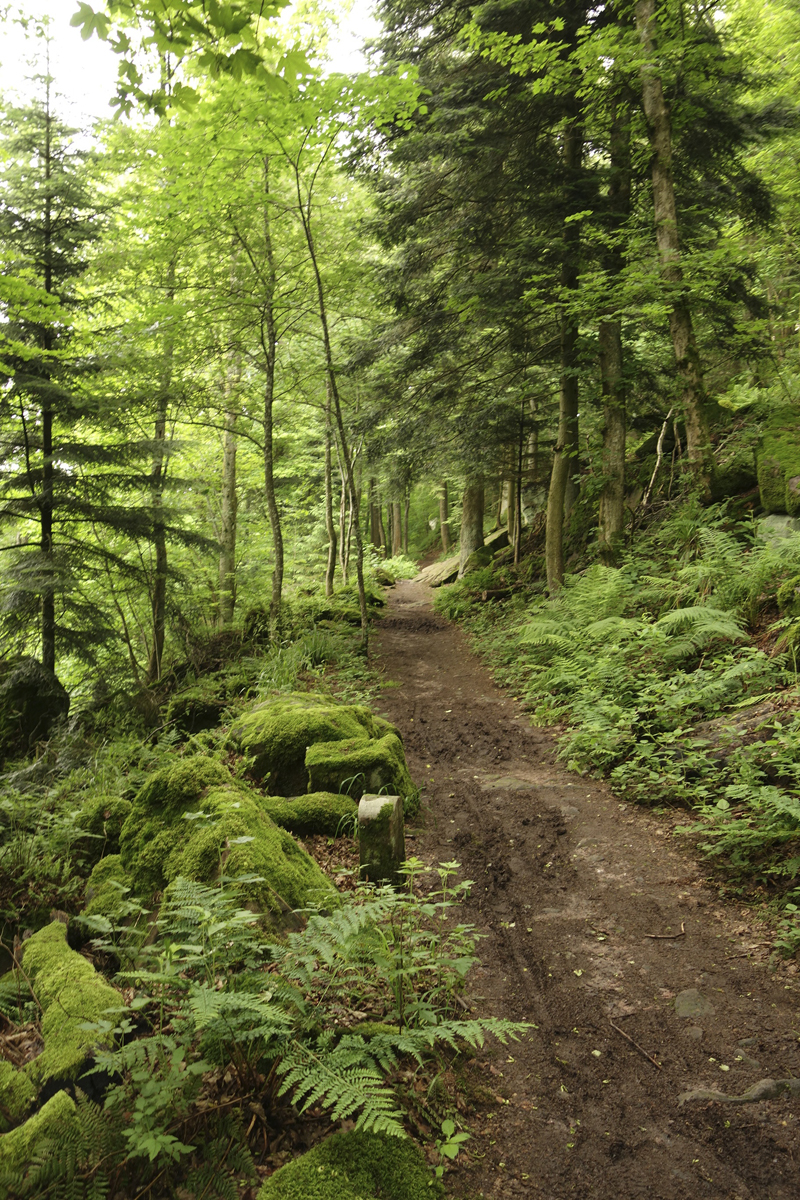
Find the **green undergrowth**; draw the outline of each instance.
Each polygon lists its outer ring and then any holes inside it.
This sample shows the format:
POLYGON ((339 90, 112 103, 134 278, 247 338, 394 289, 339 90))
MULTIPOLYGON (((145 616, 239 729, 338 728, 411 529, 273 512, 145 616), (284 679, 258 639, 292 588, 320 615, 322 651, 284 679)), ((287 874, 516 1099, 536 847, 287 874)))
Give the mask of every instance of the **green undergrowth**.
MULTIPOLYGON (((462 611, 476 646, 489 661, 499 681, 513 690, 539 723, 560 726, 559 754, 574 770, 606 775, 618 792, 638 802, 691 809, 695 817, 684 828, 733 885, 749 893, 759 889, 783 905, 800 899, 800 697, 797 684, 800 646, 800 537, 763 540, 752 521, 734 521, 725 505, 706 510, 687 504, 641 535, 616 568, 596 564, 568 577, 555 598, 513 593, 496 604, 481 603, 475 586, 466 579, 436 601, 441 612, 462 611)), ((501 586, 507 577, 488 574, 478 582, 485 589, 501 586)))
MULTIPOLYGON (((63 1124, 54 1132, 47 1110, 0 1141, 0 1190, 21 1197, 55 1193, 83 1198, 147 1192, 235 1197, 240 1182, 256 1177, 243 1126, 256 1115, 263 1129, 279 1128, 307 1110, 328 1111, 334 1130, 345 1120, 358 1133, 389 1138, 386 1159, 402 1164, 427 1195, 429 1176, 417 1154, 394 1146, 406 1136, 407 1109, 418 1102, 413 1084, 414 1071, 430 1063, 436 1071, 480 1046, 490 1034, 504 1042, 522 1035, 527 1026, 492 1018, 465 1018, 458 1001, 467 974, 476 961, 476 931, 459 920, 459 900, 470 884, 456 881, 456 863, 441 864, 437 888, 421 897, 413 881, 426 868, 414 859, 407 865, 408 889, 360 888, 331 913, 309 910, 305 924, 273 941, 265 937, 238 884, 214 887, 183 879, 174 880, 147 935, 112 914, 92 921, 94 954, 122 965, 113 982, 128 991, 83 1023, 84 1036, 94 1043, 95 1067, 79 1080, 74 1102, 62 1093, 63 1124), (92 1099, 92 1082, 101 1081, 102 1100, 92 1099)), ((314 1159, 341 1172, 339 1196, 371 1197, 358 1146, 344 1159, 334 1143, 314 1159)), ((295 1195, 299 1166, 281 1179, 289 1190, 265 1191, 264 1195, 295 1195)), ((384 1194, 396 1200, 410 1193, 399 1184, 384 1194)), ((375 1181, 386 1178, 375 1165, 375 1181)))

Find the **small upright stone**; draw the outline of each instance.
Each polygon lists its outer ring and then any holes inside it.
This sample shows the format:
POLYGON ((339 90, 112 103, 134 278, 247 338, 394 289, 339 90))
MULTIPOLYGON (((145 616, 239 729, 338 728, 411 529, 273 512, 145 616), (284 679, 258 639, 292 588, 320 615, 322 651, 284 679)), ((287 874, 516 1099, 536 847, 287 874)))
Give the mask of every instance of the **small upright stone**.
POLYGON ((359 829, 360 868, 362 879, 375 883, 387 882, 396 883, 402 879, 399 869, 405 859, 403 804, 401 797, 385 795, 363 795, 359 803, 358 815, 359 829))

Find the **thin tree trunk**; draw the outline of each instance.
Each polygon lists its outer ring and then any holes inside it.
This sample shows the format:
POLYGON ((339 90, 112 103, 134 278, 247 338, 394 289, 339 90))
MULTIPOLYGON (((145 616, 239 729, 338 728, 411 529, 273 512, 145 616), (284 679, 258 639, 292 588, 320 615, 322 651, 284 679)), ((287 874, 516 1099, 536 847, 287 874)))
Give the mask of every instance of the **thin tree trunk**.
POLYGON ((672 168, 672 138, 671 121, 656 60, 656 0, 637 0, 635 11, 636 26, 647 60, 641 68, 643 106, 649 129, 652 152, 652 184, 656 233, 662 277, 666 284, 671 306, 669 322, 675 360, 682 387, 682 401, 685 418, 689 467, 706 498, 710 498, 714 462, 706 410, 706 397, 702 370, 682 270, 678 219, 672 168))
POLYGON ((482 475, 474 475, 467 478, 463 495, 460 546, 459 579, 463 576, 466 565, 471 555, 484 545, 483 529, 484 519, 484 481, 482 475))
POLYGON ((236 396, 240 375, 239 360, 229 355, 225 384, 225 400, 220 543, 218 620, 220 629, 232 622, 234 613, 236 589, 236 547, 238 502, 236 471, 238 414, 236 396))
MULTIPOLYGON (((156 399, 156 410, 154 426, 154 452, 151 466, 150 485, 151 506, 153 513, 153 549, 155 561, 151 606, 152 616, 152 642, 144 681, 148 686, 161 678, 165 640, 168 558, 165 523, 163 514, 165 481, 167 465, 167 420, 173 369, 174 339, 172 329, 168 326, 164 347, 161 380, 156 399)), ((168 264, 166 296, 170 302, 174 302, 176 262, 173 257, 168 264)))
POLYGON ((265 492, 273 544, 274 561, 270 608, 270 618, 273 625, 280 622, 284 568, 284 545, 275 485, 273 431, 275 378, 277 335, 274 308, 274 300, 276 276, 269 209, 270 176, 270 160, 268 156, 263 159, 264 190, 263 223, 266 262, 265 277, 267 292, 261 324, 261 339, 265 362, 264 411, 264 462, 265 492))
MULTIPOLYGON (((616 316, 607 315, 599 323, 599 360, 604 411, 602 459, 603 485, 599 506, 599 546, 601 559, 609 565, 615 562, 624 531, 625 457, 626 443, 626 397, 621 322, 616 316)), ((631 185, 630 148, 630 106, 616 104, 612 119, 610 154, 609 198, 611 246, 606 256, 606 271, 612 281, 619 277, 624 267, 624 256, 619 241, 624 223, 630 212, 631 185)))
POLYGON ((403 552, 407 557, 409 554, 409 524, 411 499, 410 490, 406 492, 404 504, 404 518, 403 541, 403 552))
POLYGON ((517 449, 515 515, 515 535, 513 545, 515 565, 519 564, 521 547, 522 509, 523 463, 525 436, 525 401, 523 400, 520 413, 518 445, 517 449))
MULTIPOLYGON (((55 673, 56 645, 55 598, 55 577, 53 557, 53 518, 54 496, 53 447, 53 414, 49 393, 45 391, 42 407, 42 486, 40 502, 40 544, 43 561, 41 605, 42 666, 55 673)), ((45 291, 51 295, 53 291, 53 221, 51 189, 46 181, 46 193, 44 199, 44 275, 45 291)), ((50 80, 48 75, 46 85, 45 180, 50 181, 52 169, 52 156, 50 96, 50 80)), ((43 350, 50 351, 53 347, 53 338, 47 330, 42 337, 43 350)), ((45 366, 45 374, 49 379, 49 369, 45 366)))
POLYGON ((379 540, 379 546, 383 551, 385 557, 388 557, 388 542, 386 528, 383 515, 383 505, 379 494, 378 498, 377 513, 379 540))
POLYGON ((337 535, 333 515, 332 447, 333 430, 331 420, 331 391, 328 383, 326 387, 325 429, 325 516, 328 539, 328 552, 325 579, 325 590, 327 598, 333 595, 335 570, 337 558, 337 535))
POLYGON ((448 486, 445 479, 440 485, 439 496, 439 512, 440 530, 442 549, 445 554, 451 548, 451 539, 449 523, 448 496, 448 486))
MULTIPOLYGON (((351 504, 357 516, 358 502, 352 458, 348 447, 330 337, 324 286, 318 263, 311 221, 311 201, 309 196, 308 207, 303 202, 298 162, 293 162, 299 211, 303 226, 308 252, 316 283, 319 315, 322 332, 327 378, 329 384, 340 441, 341 454, 346 473, 351 504)), ((356 518, 353 523, 356 535, 357 551, 356 567, 362 632, 362 643, 366 655, 369 649, 369 623, 364 576, 364 549, 360 521, 356 518)))
POLYGON ((379 499, 377 489, 377 483, 375 478, 370 478, 368 487, 369 493, 370 533, 372 545, 377 549, 381 549, 380 512, 379 499))
POLYGON ((402 551, 402 528, 401 505, 400 501, 393 501, 391 505, 392 557, 400 555, 402 551))
MULTIPOLYGON (((564 522, 569 509, 568 487, 577 466, 578 440, 578 392, 577 357, 578 327, 574 317, 564 309, 561 316, 560 353, 559 422, 547 504, 545 557, 548 589, 552 594, 562 585, 564 574, 564 522)), ((563 154, 567 190, 571 191, 582 160, 583 136, 579 120, 574 116, 565 127, 563 154)), ((578 222, 570 222, 565 227, 561 279, 562 287, 571 291, 577 288, 577 256, 579 237, 578 222)))

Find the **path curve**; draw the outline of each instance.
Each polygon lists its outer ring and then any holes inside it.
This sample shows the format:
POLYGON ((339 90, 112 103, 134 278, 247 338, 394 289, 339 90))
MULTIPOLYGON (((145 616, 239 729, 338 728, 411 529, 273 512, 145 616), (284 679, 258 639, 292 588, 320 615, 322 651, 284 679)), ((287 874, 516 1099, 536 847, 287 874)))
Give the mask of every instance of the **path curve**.
POLYGON ((678 1107, 678 1097, 697 1088, 740 1095, 760 1080, 800 1077, 800 990, 794 975, 767 970, 764 931, 750 924, 748 912, 721 902, 688 850, 673 843, 667 822, 616 798, 604 784, 569 773, 556 760, 553 736, 529 723, 510 695, 496 687, 459 629, 433 613, 430 588, 411 580, 393 588, 375 638, 378 663, 386 678, 381 709, 402 731, 412 777, 425 783, 426 822, 406 848, 430 864, 455 858, 475 885, 462 915, 486 935, 479 948, 482 964, 470 977, 467 995, 475 1011, 534 1022, 538 1027, 521 1044, 480 1052, 466 1070, 470 1157, 448 1174, 448 1194, 458 1198, 534 1196, 626 1200, 645 1195, 663 1200, 727 1197, 731 1200, 795 1200, 800 1195, 798 1097, 734 1105, 695 1100, 678 1107))

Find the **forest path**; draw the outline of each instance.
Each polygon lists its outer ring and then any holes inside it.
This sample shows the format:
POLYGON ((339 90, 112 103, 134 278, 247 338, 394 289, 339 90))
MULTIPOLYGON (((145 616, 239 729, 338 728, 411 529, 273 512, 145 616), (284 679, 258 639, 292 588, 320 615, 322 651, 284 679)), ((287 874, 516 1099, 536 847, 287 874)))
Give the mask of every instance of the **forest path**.
POLYGON ((556 760, 553 734, 531 726, 510 695, 497 688, 458 628, 432 613, 430 588, 412 581, 395 586, 375 636, 377 663, 394 685, 383 692, 382 710, 402 731, 412 778, 425 785, 426 824, 406 846, 428 864, 455 859, 474 886, 461 916, 485 935, 466 995, 476 1012, 536 1023, 525 1040, 504 1048, 492 1042, 466 1068, 472 1138, 463 1161, 447 1174, 448 1194, 460 1198, 533 1196, 625 1200, 646 1195, 664 1200, 727 1197, 743 1200, 795 1200, 800 1193, 800 1096, 738 1105, 695 1100, 678 1107, 679 1094, 702 1086, 737 1096, 761 1079, 800 1076, 800 989, 793 975, 766 970, 765 936, 738 907, 720 901, 686 846, 672 845, 667 822, 616 798, 602 783, 569 773, 556 760), (659 1069, 612 1027, 611 1021, 661 1065, 659 1069))

